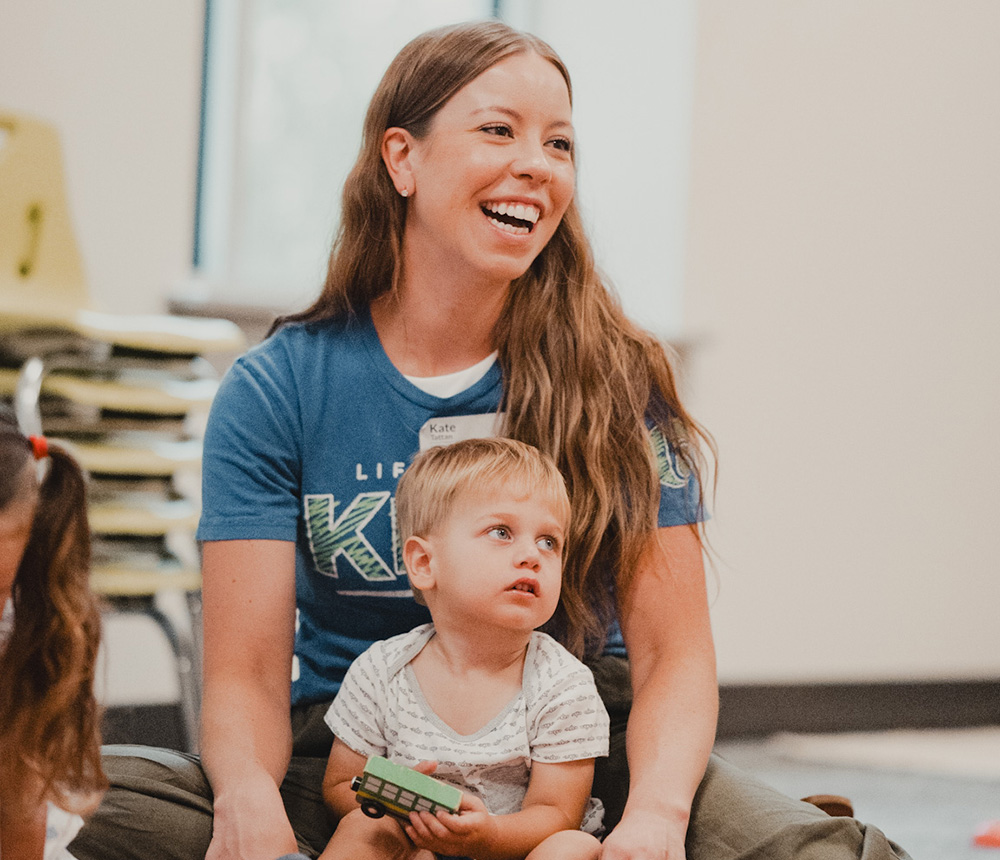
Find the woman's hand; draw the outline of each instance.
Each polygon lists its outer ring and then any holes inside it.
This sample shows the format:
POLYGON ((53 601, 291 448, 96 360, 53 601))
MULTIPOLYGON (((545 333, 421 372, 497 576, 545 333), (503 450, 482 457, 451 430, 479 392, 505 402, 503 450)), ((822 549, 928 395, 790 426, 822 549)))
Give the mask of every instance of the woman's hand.
POLYGON ((241 783, 233 792, 216 798, 214 805, 213 836, 205 860, 269 860, 298 851, 296 840, 277 787, 266 773, 260 779, 241 783))
POLYGON ((601 860, 685 860, 684 827, 679 828, 669 820, 651 812, 639 811, 625 815, 611 833, 603 840, 601 860))
POLYGON ((458 815, 442 812, 435 817, 428 812, 410 813, 410 824, 405 826, 405 833, 416 846, 439 854, 451 856, 480 856, 486 854, 489 848, 497 843, 498 829, 495 821, 480 798, 467 793, 463 795, 458 815))

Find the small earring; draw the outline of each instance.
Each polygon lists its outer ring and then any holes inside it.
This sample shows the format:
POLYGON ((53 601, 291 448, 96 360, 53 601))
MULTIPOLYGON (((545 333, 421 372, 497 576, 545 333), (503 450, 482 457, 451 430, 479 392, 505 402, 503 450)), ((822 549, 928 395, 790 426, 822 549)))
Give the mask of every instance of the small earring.
POLYGON ((403 188, 399 190, 399 194, 404 198, 408 197, 409 192, 407 188, 403 187, 405 188, 403 188))

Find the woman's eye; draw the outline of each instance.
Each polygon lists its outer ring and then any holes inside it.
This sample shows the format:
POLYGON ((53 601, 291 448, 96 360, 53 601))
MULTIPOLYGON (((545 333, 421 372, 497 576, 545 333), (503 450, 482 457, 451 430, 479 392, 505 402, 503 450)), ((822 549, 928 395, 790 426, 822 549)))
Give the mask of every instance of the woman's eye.
POLYGON ((572 152, 572 142, 567 138, 558 138, 551 141, 551 144, 557 149, 567 152, 572 152))
POLYGON ((497 526, 490 529, 488 533, 490 536, 495 537, 501 540, 508 540, 510 537, 510 533, 508 528, 503 526, 497 526))
POLYGON ((502 124, 498 124, 494 125, 489 125, 482 128, 486 133, 498 136, 511 137, 513 136, 512 131, 510 127, 502 124))

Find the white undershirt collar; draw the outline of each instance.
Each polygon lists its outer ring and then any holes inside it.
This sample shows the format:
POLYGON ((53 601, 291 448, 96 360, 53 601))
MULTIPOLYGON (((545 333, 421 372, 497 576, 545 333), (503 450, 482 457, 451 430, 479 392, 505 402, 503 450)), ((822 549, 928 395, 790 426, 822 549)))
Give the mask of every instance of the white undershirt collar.
POLYGON ((422 377, 404 375, 408 381, 426 393, 441 398, 449 398, 469 388, 481 379, 489 370, 495 362, 499 353, 495 351, 481 361, 470 367, 454 372, 438 376, 422 377))

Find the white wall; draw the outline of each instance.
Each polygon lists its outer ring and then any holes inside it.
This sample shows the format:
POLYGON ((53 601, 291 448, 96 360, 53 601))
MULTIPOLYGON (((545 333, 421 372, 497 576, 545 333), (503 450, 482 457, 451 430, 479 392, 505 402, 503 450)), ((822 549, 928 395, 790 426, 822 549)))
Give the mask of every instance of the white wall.
POLYGON ((62 135, 71 211, 96 307, 106 311, 145 312, 161 310, 167 287, 189 275, 192 244, 200 94, 203 3, 199 0, 174 0, 158 3, 121 0, 0 0, 0 108, 22 111, 56 124, 62 135))
POLYGON ((1000 86, 1000 5, 988 0, 701 0, 699 24, 687 278, 687 330, 701 342, 689 378, 695 412, 716 435, 721 451, 720 487, 713 534, 721 559, 714 619, 723 681, 1000 678, 1000 441, 1000 86))

